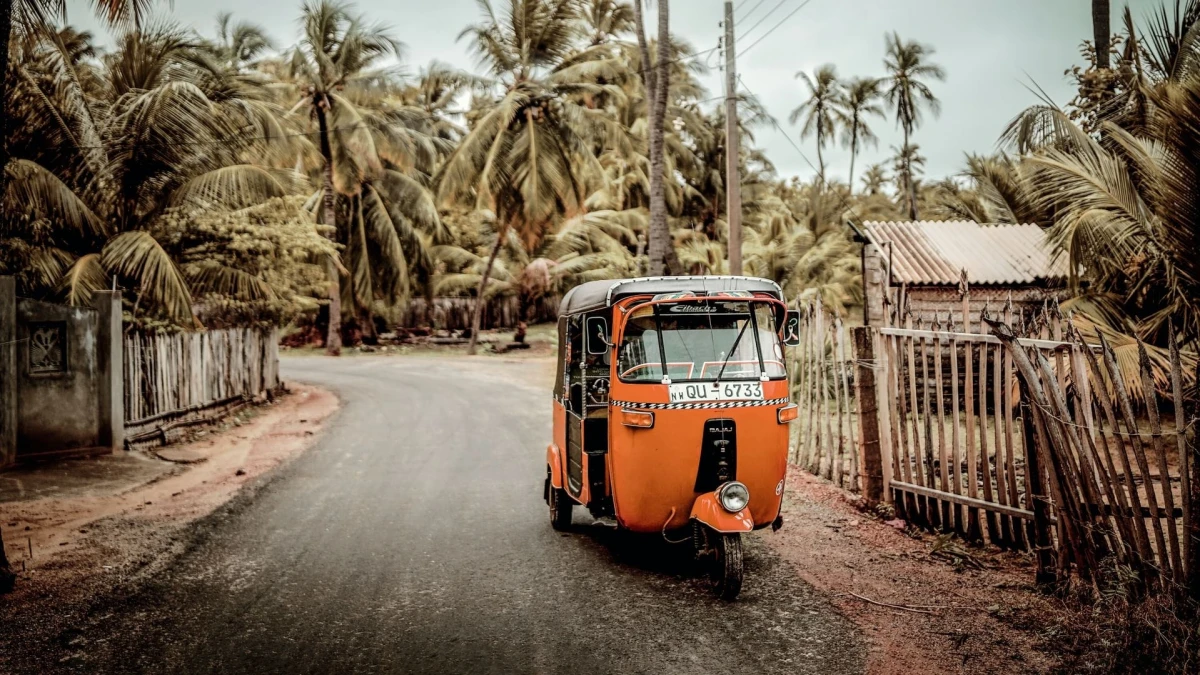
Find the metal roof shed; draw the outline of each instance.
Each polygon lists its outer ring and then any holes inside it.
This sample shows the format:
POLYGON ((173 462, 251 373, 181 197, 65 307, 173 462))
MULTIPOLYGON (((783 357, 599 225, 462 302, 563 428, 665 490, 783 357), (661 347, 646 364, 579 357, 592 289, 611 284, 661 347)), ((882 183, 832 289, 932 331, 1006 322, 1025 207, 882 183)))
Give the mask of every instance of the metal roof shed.
POLYGON ((979 310, 988 302, 996 312, 1010 299, 1016 305, 1038 305, 1057 294, 1067 281, 1067 256, 1053 249, 1040 226, 1030 224, 982 224, 971 221, 913 221, 909 222, 866 222, 862 230, 865 241, 863 264, 865 302, 864 317, 866 324, 883 325, 898 301, 898 290, 904 287, 911 309, 917 317, 927 322, 949 315, 961 323, 961 299, 959 287, 965 273, 972 295, 972 322, 978 321, 979 310))

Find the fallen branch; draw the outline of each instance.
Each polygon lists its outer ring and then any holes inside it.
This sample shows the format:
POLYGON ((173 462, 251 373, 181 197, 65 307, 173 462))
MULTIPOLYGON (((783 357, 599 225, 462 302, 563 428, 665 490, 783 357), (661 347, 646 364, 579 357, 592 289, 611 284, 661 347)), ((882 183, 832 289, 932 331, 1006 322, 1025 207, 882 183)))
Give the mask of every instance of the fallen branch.
POLYGON ((911 612, 915 613, 930 614, 934 613, 931 609, 880 602, 855 593, 843 593, 837 595, 849 595, 868 603, 874 605, 892 609, 911 612))
POLYGON ((871 604, 883 607, 909 612, 931 614, 938 610, 964 610, 983 611, 982 608, 975 607, 955 606, 933 605, 899 605, 877 601, 855 593, 839 593, 837 596, 842 596, 849 595, 871 604))

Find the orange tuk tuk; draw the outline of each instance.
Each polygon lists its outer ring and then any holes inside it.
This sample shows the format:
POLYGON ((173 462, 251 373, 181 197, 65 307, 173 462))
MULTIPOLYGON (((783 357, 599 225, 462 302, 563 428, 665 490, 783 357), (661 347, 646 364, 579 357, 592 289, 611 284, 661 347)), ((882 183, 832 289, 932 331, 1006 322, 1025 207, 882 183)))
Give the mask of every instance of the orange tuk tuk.
POLYGON ((733 600, 743 587, 742 534, 771 525, 778 529, 788 447, 788 424, 798 413, 790 401, 783 346, 798 343, 798 314, 788 311, 780 288, 772 281, 750 277, 706 276, 594 281, 576 287, 563 298, 558 323, 559 347, 553 409, 553 442, 548 446, 544 495, 554 529, 569 529, 575 504, 585 505, 595 518, 614 518, 619 528, 691 541, 699 558, 709 564, 717 595, 733 600))

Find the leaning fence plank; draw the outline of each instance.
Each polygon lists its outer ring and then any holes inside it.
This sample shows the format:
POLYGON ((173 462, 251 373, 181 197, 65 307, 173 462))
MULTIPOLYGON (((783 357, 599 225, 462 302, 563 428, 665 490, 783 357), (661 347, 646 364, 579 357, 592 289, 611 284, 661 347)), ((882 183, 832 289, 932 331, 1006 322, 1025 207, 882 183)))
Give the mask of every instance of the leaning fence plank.
MULTIPOLYGON (((960 432, 960 416, 959 355, 958 341, 951 339, 949 343, 951 370, 952 431, 951 462, 950 473, 952 484, 952 492, 957 495, 962 494, 962 454, 960 432)), ((954 509, 954 519, 956 527, 959 533, 965 536, 968 529, 963 516, 963 509, 956 505, 954 509)))
MULTIPOLYGON (((1123 509, 1128 505, 1130 509, 1130 523, 1133 528, 1134 542, 1138 552, 1139 559, 1149 566, 1149 572, 1156 574, 1157 570, 1145 520, 1140 515, 1142 511, 1141 500, 1134 479, 1133 472, 1121 433, 1114 403, 1110 398, 1100 368, 1100 364, 1090 349, 1084 349, 1082 353, 1088 365, 1093 379, 1097 385, 1094 390, 1102 412, 1113 437, 1113 446, 1122 466, 1119 474, 1113 464, 1106 438, 1107 466, 1114 475, 1123 478, 1125 489, 1124 495, 1118 487, 1118 503, 1123 509)), ((1097 425, 1103 434, 1103 425, 1097 425)))
MULTIPOLYGON (((1146 500, 1153 514, 1158 513, 1158 499, 1152 484, 1145 452, 1141 436, 1138 431, 1131 400, 1125 387, 1122 374, 1116 362, 1115 355, 1102 334, 1099 334, 1105 364, 1115 391, 1119 410, 1125 424, 1145 490, 1146 500)), ((1157 517, 1152 516, 1153 532, 1155 542, 1156 558, 1148 561, 1157 565, 1164 578, 1173 578, 1169 553, 1161 523, 1157 517)))
MULTIPOLYGON (((1009 350, 1005 350, 1004 363, 1004 389, 1003 393, 1004 411, 1004 444, 1006 475, 1006 485, 1008 492, 1008 504, 1019 507, 1020 503, 1015 457, 1014 428, 1014 407, 1013 397, 1019 390, 1016 384, 1012 357, 1009 350)), ((1014 546, 1022 551, 1026 548, 1025 528, 1015 521, 1011 523, 1014 546)), ((1006 307, 1006 316, 1011 315, 1011 292, 1006 307)), ((1055 353, 1061 353, 1060 349, 1055 353)))
POLYGON ((1192 494, 1192 472, 1194 465, 1187 442, 1187 426, 1182 384, 1181 362, 1177 337, 1172 321, 1168 321, 1168 336, 1170 343, 1171 376, 1177 448, 1180 463, 1181 495, 1183 518, 1183 551, 1185 575, 1185 585, 1191 598, 1195 599, 1200 597, 1200 571, 1197 564, 1197 537, 1200 533, 1194 520, 1195 498, 1192 494))
POLYGON ((1044 472, 1035 443, 1041 441, 1042 436, 1035 430, 1035 422, 1027 383, 1020 381, 1021 418, 1023 426, 1023 443, 1027 460, 1027 486, 1028 504, 1034 515, 1032 522, 1033 544, 1032 548, 1037 562, 1036 583, 1043 585, 1054 583, 1056 579, 1056 568, 1050 530, 1049 508, 1047 491, 1044 479, 1044 472))
POLYGON ((1089 408, 1087 412, 1076 416, 1086 420, 1088 424, 1079 426, 1081 440, 1086 444, 1095 475, 1099 477, 1101 489, 1109 507, 1108 512, 1112 517, 1116 532, 1120 538, 1119 546, 1115 535, 1113 539, 1114 548, 1118 553, 1120 561, 1130 564, 1135 570, 1140 570, 1140 560, 1137 555, 1131 520, 1132 516, 1128 511, 1116 479, 1106 440, 1102 438, 1091 410, 1091 402, 1087 394, 1089 378, 1084 368, 1082 351, 1088 347, 1080 341, 1076 349, 1071 351, 1072 378, 1078 386, 1073 388, 1076 409, 1089 408), (1098 440, 1106 445, 1101 455, 1098 440))
MULTIPOLYGON (((926 485, 923 459, 924 452, 920 430, 920 406, 917 391, 916 360, 916 338, 910 336, 907 341, 908 363, 908 380, 911 417, 912 424, 911 430, 913 468, 915 483, 922 486, 926 485)), ((917 497, 917 511, 922 522, 926 523, 930 522, 930 502, 924 497, 917 497)), ((905 319, 906 327, 912 328, 912 317, 909 313, 905 319)))
MULTIPOLYGON (((1158 408, 1158 400, 1148 355, 1144 344, 1139 341, 1138 345, 1141 379, 1146 408, 1151 427, 1151 443, 1158 463, 1159 479, 1163 495, 1163 500, 1167 515, 1163 518, 1166 522, 1173 573, 1173 577, 1176 583, 1182 585, 1184 578, 1177 524, 1173 515, 1175 506, 1166 454, 1162 440, 1162 428, 1158 408)), ((1147 490, 1153 490, 1147 476, 1147 490)))

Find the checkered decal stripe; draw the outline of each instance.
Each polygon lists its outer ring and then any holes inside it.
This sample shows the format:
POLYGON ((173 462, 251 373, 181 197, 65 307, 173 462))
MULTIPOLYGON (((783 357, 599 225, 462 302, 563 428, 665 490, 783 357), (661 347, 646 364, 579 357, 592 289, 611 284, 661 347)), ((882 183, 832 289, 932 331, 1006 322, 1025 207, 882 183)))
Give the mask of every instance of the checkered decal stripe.
POLYGON ((654 403, 641 403, 618 401, 610 401, 610 405, 616 407, 626 407, 641 410, 681 410, 741 408, 785 405, 790 401, 786 397, 777 399, 760 400, 709 402, 654 403))

